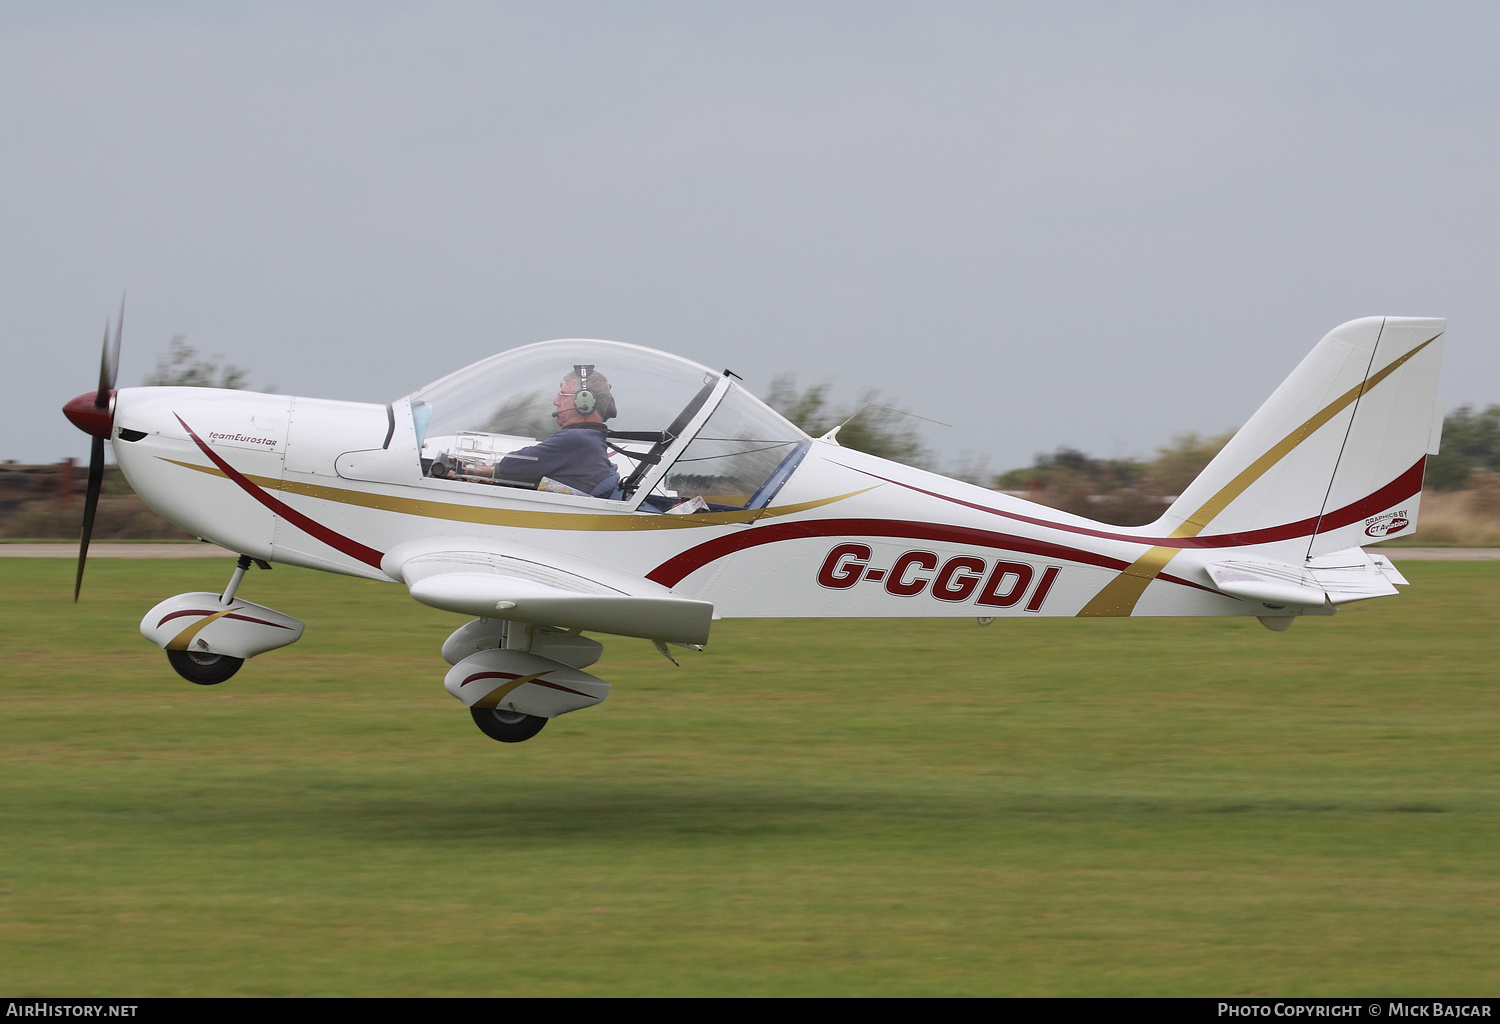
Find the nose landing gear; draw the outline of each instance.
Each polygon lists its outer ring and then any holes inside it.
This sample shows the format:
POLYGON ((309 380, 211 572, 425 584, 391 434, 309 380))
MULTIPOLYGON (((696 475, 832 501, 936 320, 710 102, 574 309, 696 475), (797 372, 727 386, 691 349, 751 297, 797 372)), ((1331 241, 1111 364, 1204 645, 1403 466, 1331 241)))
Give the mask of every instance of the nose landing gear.
POLYGON ((223 655, 188 650, 184 651, 168 650, 166 653, 170 664, 179 675, 191 682, 200 685, 214 685, 226 681, 235 674, 244 663, 244 659, 223 655))
POLYGON ((236 590, 252 563, 269 570, 267 562, 242 555, 223 594, 204 592, 181 594, 163 601, 147 613, 141 624, 141 633, 164 650, 175 672, 196 685, 215 685, 232 677, 248 658, 295 642, 304 631, 302 622, 266 607, 235 599, 236 590))

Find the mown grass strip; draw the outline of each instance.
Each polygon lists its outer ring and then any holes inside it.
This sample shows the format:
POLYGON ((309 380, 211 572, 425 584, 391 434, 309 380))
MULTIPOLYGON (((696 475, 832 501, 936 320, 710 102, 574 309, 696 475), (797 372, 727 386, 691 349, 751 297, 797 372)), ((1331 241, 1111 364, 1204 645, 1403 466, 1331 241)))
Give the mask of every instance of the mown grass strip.
POLYGON ((0 685, 0 988, 14 994, 1348 994, 1494 994, 1500 919, 1500 763, 1495 675, 1500 566, 1488 563, 1403 565, 1414 585, 1402 595, 1272 634, 1251 620, 1003 621, 982 630, 969 621, 724 622, 706 652, 674 669, 643 641, 609 639, 598 673, 616 685, 610 699, 515 747, 487 741, 441 688, 440 641, 463 620, 413 604, 401 588, 286 569, 251 575, 244 595, 307 620, 307 636, 213 689, 187 685, 135 631, 142 612, 166 594, 218 586, 229 562, 91 562, 83 602, 72 606, 66 560, 0 562, 5 667, 0 685))

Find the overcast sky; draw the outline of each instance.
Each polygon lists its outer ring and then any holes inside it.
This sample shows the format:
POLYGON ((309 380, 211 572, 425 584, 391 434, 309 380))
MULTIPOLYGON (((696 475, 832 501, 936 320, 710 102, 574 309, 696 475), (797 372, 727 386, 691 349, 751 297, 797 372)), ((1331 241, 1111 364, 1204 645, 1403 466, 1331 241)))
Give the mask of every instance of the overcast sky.
POLYGON ((139 384, 173 334, 248 368, 252 387, 382 403, 490 353, 541 339, 592 336, 648 345, 740 373, 759 394, 776 373, 834 382, 843 399, 869 387, 956 428, 922 427, 942 461, 985 457, 999 471, 1066 444, 1103 456, 1147 455, 1180 431, 1220 432, 1243 422, 1323 333, 1349 318, 1385 314, 1450 317, 1442 391, 1449 404, 1500 402, 1500 59, 1500 5, 912 2, 589 2, 388 4, 8 3, 0 6, 0 335, 5 367, 0 459, 87 458, 88 439, 64 421, 59 406, 96 383, 102 325, 128 291, 121 385, 139 384))

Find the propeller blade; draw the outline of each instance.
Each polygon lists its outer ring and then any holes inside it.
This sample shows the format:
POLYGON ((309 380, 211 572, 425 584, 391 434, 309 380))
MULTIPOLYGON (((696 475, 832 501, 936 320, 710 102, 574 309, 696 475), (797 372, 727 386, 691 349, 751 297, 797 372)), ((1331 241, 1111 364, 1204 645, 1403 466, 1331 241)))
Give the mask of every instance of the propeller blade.
MULTIPOLYGON (((107 393, 109 386, 108 380, 107 363, 110 338, 110 325, 106 319, 101 357, 99 384, 97 395, 104 396, 107 405, 107 393)), ((94 402, 98 407, 98 397, 94 402)))
POLYGON ((108 407, 110 392, 114 390, 116 384, 123 326, 124 305, 125 301, 123 297, 113 339, 111 340, 107 322, 106 325, 101 360, 99 389, 95 401, 95 406, 101 410, 108 407))
POLYGON ((104 438, 96 436, 92 442, 91 455, 85 500, 79 556, 75 584, 75 604, 79 598, 87 554, 102 486, 105 456, 104 438))
POLYGON ((74 596, 75 604, 80 596, 87 555, 102 487, 105 459, 105 441, 112 431, 113 411, 109 408, 116 384, 123 329, 124 296, 112 339, 110 335, 110 324, 106 322, 101 357, 99 387, 90 409, 87 392, 64 406, 64 414, 81 429, 93 436, 86 492, 74 596))

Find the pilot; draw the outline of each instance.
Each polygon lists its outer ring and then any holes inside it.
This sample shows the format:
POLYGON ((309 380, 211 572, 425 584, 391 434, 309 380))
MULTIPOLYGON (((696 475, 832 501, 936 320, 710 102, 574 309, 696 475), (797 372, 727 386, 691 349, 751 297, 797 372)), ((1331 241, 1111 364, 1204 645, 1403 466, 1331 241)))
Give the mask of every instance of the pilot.
POLYGON ((559 484, 578 492, 607 498, 619 482, 618 472, 608 459, 606 420, 618 414, 609 381, 591 365, 578 365, 561 381, 553 415, 561 428, 544 441, 512 453, 483 475, 492 475, 497 483, 519 485, 559 484))

